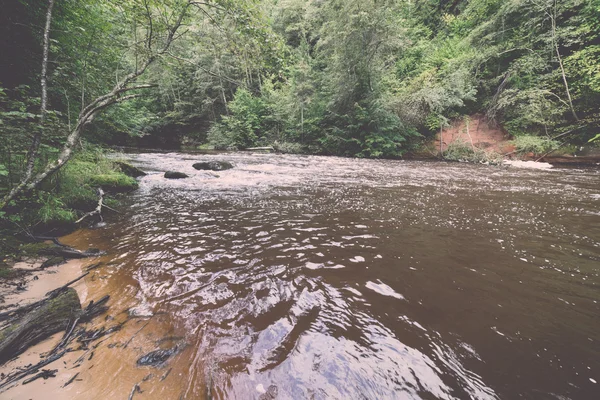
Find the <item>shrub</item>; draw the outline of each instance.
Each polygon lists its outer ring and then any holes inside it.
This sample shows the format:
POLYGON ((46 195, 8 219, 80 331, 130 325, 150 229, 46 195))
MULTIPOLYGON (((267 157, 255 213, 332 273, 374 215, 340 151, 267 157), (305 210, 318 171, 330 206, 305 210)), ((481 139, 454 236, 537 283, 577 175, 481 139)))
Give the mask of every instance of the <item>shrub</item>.
POLYGON ((444 159, 451 161, 455 161, 490 164, 498 164, 502 162, 502 157, 500 154, 493 152, 488 152, 482 149, 477 148, 460 140, 456 140, 450 143, 444 154, 444 159))
POLYGON ((557 141, 549 138, 537 136, 529 135, 521 135, 523 136, 518 136, 511 142, 515 145, 517 153, 526 153, 543 154, 556 149, 560 148, 560 143, 557 141))
POLYGON ((89 147, 78 154, 49 180, 45 182, 35 201, 38 206, 32 205, 36 212, 35 220, 48 225, 62 225, 74 222, 77 218, 77 210, 84 211, 93 209, 98 202, 97 187, 101 187, 108 192, 118 193, 132 190, 138 187, 137 181, 121 172, 116 162, 108 158, 100 148, 89 147))
POLYGON ((67 208, 61 199, 49 193, 47 193, 41 197, 42 206, 38 211, 38 217, 41 222, 45 224, 66 224, 74 222, 76 217, 75 212, 72 210, 67 208))
POLYGON ((277 151, 282 153, 293 154, 301 154, 305 153, 305 149, 303 145, 299 143, 289 142, 281 142, 275 141, 273 144, 273 148, 277 151))

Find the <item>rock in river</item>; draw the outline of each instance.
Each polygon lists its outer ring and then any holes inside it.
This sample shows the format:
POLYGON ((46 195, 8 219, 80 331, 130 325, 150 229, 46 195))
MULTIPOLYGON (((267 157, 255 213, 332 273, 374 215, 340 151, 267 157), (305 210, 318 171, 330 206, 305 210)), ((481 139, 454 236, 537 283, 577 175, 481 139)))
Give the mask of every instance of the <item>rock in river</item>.
POLYGON ((165 171, 164 177, 168 179, 178 179, 187 178, 188 176, 187 174, 179 172, 173 171, 167 171, 166 173, 165 171))
POLYGON ((230 169, 234 167, 231 163, 223 161, 211 161, 209 162, 201 162, 193 164, 193 167, 198 170, 205 170, 220 171, 230 169))

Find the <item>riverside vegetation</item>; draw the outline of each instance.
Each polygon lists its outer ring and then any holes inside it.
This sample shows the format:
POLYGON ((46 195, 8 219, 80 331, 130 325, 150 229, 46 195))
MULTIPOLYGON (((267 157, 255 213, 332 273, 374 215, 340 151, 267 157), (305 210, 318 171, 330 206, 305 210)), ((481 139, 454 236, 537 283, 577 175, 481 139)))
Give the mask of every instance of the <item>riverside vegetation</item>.
MULTIPOLYGON (((105 146, 130 145, 164 148, 186 145, 200 148, 237 149, 271 145, 278 151, 392 159, 418 150, 453 121, 479 112, 514 138, 515 152, 540 154, 566 146, 579 146, 600 137, 600 0, 428 0, 418 1, 332 0, 220 0, 201 2, 186 0, 69 1, 51 0, 9 0, 0 19, 0 193, 0 214, 4 231, 43 231, 72 224, 97 204, 97 187, 110 192, 105 204, 111 208, 112 193, 135 188, 137 183, 103 154, 105 146)), ((499 156, 456 142, 446 154, 446 159, 494 162, 499 156)))
MULTIPOLYGON (((568 153, 581 146, 600 143, 600 0, 6 0, 0 18, 0 284, 20 292, 45 270, 72 258, 107 257, 85 267, 84 273, 28 305, 3 303, 0 315, 0 365, 29 348, 61 330, 66 334, 40 361, 2 374, 1 390, 54 376, 58 370, 43 369, 73 351, 84 351, 73 367, 91 359, 99 345, 122 328, 124 341, 105 344, 124 350, 153 319, 183 318, 204 338, 189 346, 186 336, 166 336, 135 362, 136 366, 160 366, 208 342, 215 348, 248 348, 248 332, 266 332, 274 345, 267 361, 262 341, 247 354, 191 371, 202 351, 171 377, 192 377, 187 388, 211 398, 233 369, 271 374, 283 391, 294 390, 299 369, 276 369, 297 354, 310 354, 314 365, 293 361, 313 383, 325 369, 348 399, 371 389, 374 398, 397 388, 419 395, 495 398, 494 389, 460 363, 469 342, 478 344, 477 361, 496 369, 486 377, 509 396, 532 393, 571 397, 594 391, 594 353, 589 342, 596 311, 594 217, 596 177, 561 172, 557 177, 499 174, 492 183, 487 168, 453 164, 413 163, 316 157, 227 154, 227 160, 199 159, 193 165, 179 155, 147 156, 152 171, 169 166, 153 191, 139 190, 135 207, 119 211, 119 197, 137 188, 142 171, 122 161, 115 147, 128 146, 174 149, 260 150, 366 158, 396 158, 429 152, 446 160, 496 164, 506 155, 479 148, 469 133, 469 121, 485 122, 513 141, 514 154, 539 156, 558 150, 568 153), (102 226, 104 212, 123 215, 108 229, 78 231, 77 247, 96 243, 104 233, 123 240, 113 259, 99 249, 75 250, 56 238, 83 225, 102 226), (86 306, 71 285, 85 279, 103 286, 86 306), (509 347, 515 320, 539 349, 509 347), (539 348, 554 350, 551 367, 521 362, 527 352, 541 360, 539 348), (428 250, 403 267, 413 272, 402 277, 405 291, 397 292, 401 260, 422 247, 428 250), (444 143, 442 136, 462 120, 469 140, 444 143), (317 321, 324 329, 308 340, 317 352, 297 351, 300 338, 313 333, 317 321), (107 292, 118 293, 100 327, 81 326, 109 309, 107 292), (347 378, 372 370, 369 387, 354 387, 347 378), (502 379, 513 373, 545 387, 511 385, 502 379), (411 348, 397 339, 406 336, 405 322, 419 329, 411 348), (465 340, 462 350, 431 335, 445 329, 445 336, 465 340), (426 322, 433 316, 448 316, 462 326, 441 326, 426 322), (44 257, 27 270, 8 266, 15 261, 44 257), (211 195, 227 191, 240 201, 233 207, 211 195), (139 293, 150 302, 151 315, 133 306, 139 293), (567 260, 547 251, 550 246, 574 250, 567 260), (206 327, 223 326, 223 315, 235 316, 229 328, 204 331, 206 327), (554 359, 563 362, 571 378, 556 373, 554 359), (501 306, 511 324, 503 323, 491 310, 501 306), (271 325, 290 330, 276 339, 268 330, 271 325), (470 310, 469 323, 464 325, 455 310, 470 310), (186 259, 174 242, 187 237, 186 259), (459 174, 458 185, 447 185, 446 173, 459 174), (477 249, 465 260, 452 254, 470 248, 477 249), (346 281, 321 271, 343 269, 346 281), (522 266, 541 259, 540 271, 522 266), (549 329, 540 319, 564 322, 549 329), (133 280, 143 284, 140 292, 130 291, 133 280), (574 183, 561 191, 548 190, 566 182, 574 183), (291 260, 283 275, 279 258, 291 260), (447 282, 460 283, 464 298, 447 282), (440 269, 420 270, 422 265, 448 266, 440 269), (162 251, 145 253, 148 242, 162 251), (236 270, 218 259, 236 260, 236 270), (172 219, 158 223, 164 209, 172 219), (261 189, 275 193, 265 202, 261 189), (348 259, 350 251, 370 250, 348 259), (439 153, 431 149, 439 134, 439 153), (381 255, 369 240, 378 239, 381 255), (561 341, 544 339, 549 331, 561 341), (255 169, 235 168, 238 161, 255 169), (200 309, 213 298, 215 307, 200 309), (191 281, 205 285, 189 290, 191 281), (133 213, 145 217, 136 225, 133 213), (396 364, 397 354, 409 364, 396 364), (179 308, 193 303, 193 312, 179 308), (507 292, 512 302, 502 307, 507 292), (371 304, 387 317, 370 311, 371 304)), ((123 397, 122 380, 106 374, 110 382, 95 385, 123 397)), ((243 383, 263 392, 260 398, 275 398, 279 387, 243 383)), ((152 374, 136 379, 128 399, 136 397, 152 374)), ((170 383, 160 387, 178 391, 181 385, 170 383)), ((320 393, 305 383, 306 395, 320 393)), ((63 384, 76 384, 78 371, 63 384)), ((164 381, 172 369, 153 380, 164 381)))

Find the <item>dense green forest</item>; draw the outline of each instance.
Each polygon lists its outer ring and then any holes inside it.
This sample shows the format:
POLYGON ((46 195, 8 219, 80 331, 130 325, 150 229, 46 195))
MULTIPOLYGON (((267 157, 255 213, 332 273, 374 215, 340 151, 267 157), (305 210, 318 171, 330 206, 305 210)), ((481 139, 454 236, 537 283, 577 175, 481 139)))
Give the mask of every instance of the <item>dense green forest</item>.
POLYGON ((96 186, 135 187, 136 183, 105 157, 102 148, 116 145, 173 148, 183 145, 221 149, 242 149, 255 146, 273 146, 280 151, 365 157, 399 157, 421 146, 452 121, 478 113, 502 128, 526 148, 543 152, 560 144, 583 144, 598 137, 600 124, 600 0, 219 0, 206 2, 186 0, 6 0, 0 20, 0 188, 2 216, 18 213, 26 205, 37 211, 32 221, 77 220, 77 210, 87 210, 94 205, 96 186))

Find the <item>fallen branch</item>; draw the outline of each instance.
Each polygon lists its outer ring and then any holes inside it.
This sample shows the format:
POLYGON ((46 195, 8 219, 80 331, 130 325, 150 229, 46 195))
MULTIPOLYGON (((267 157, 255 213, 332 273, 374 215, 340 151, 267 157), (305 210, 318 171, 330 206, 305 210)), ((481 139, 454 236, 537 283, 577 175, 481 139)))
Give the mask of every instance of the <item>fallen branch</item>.
POLYGON ((106 254, 97 249, 91 249, 86 251, 82 251, 66 246, 61 247, 55 247, 45 250, 45 252, 58 256, 61 256, 67 258, 85 258, 97 256, 106 254))
POLYGON ((105 312, 109 308, 105 305, 111 297, 108 295, 106 295, 101 298, 95 302, 91 300, 88 305, 83 311, 81 317, 82 321, 87 321, 92 319, 92 318, 105 312))
POLYGON ((101 213, 103 204, 104 191, 100 188, 98 188, 97 191, 99 199, 98 202, 97 207, 93 210, 85 214, 79 219, 74 223, 78 224, 86 218, 94 215, 97 214, 99 215, 101 221, 103 220, 102 217, 101 213))
POLYGON ((86 271, 88 271, 88 272, 101 267, 105 264, 101 262, 99 263, 95 263, 90 265, 86 267, 86 271))
POLYGON ((62 387, 63 388, 69 385, 74 381, 75 381, 75 380, 79 374, 79 372, 77 373, 65 383, 62 387))
POLYGON ((141 388, 140 390, 139 384, 136 383, 132 389, 132 390, 128 398, 128 400, 132 400, 136 392, 141 393, 142 393, 141 388))
POLYGON ((33 239, 39 242, 41 242, 49 240, 51 241, 58 246, 63 247, 70 247, 66 245, 62 243, 61 243, 57 237, 39 236, 31 236, 33 239))
POLYGON ((115 209, 110 207, 105 204, 103 204, 102 207, 105 208, 109 209, 109 210, 114 212, 120 214, 121 212, 115 209))
POLYGON ((253 151, 273 151, 275 150, 272 146, 269 146, 265 147, 249 147, 244 150, 253 151))
POLYGON ((135 332, 133 336, 124 344, 123 348, 126 348, 128 345, 137 335, 142 330, 150 323, 150 321, 154 315, 153 314, 139 330, 135 332))
POLYGON ((53 370, 45 369, 39 373, 28 379, 24 380, 22 384, 25 385, 34 381, 40 378, 42 378, 45 380, 51 377, 56 377, 56 373, 58 372, 58 369, 53 370))
POLYGON ((68 342, 68 341, 72 334, 76 326, 79 321, 79 317, 77 318, 76 318, 72 325, 71 329, 65 335, 61 341, 55 348, 51 353, 54 353, 57 349, 65 346, 68 342))
POLYGON ((67 289, 70 285, 82 279, 89 274, 89 271, 83 274, 77 278, 56 289, 53 290, 46 293, 46 296, 50 299, 54 298, 63 291, 67 289))
POLYGON ((4 382, 0 384, 0 390, 12 383, 17 381, 30 374, 37 372, 41 368, 61 358, 67 351, 65 350, 60 353, 55 354, 24 370, 19 371, 12 375, 9 375, 4 382))

